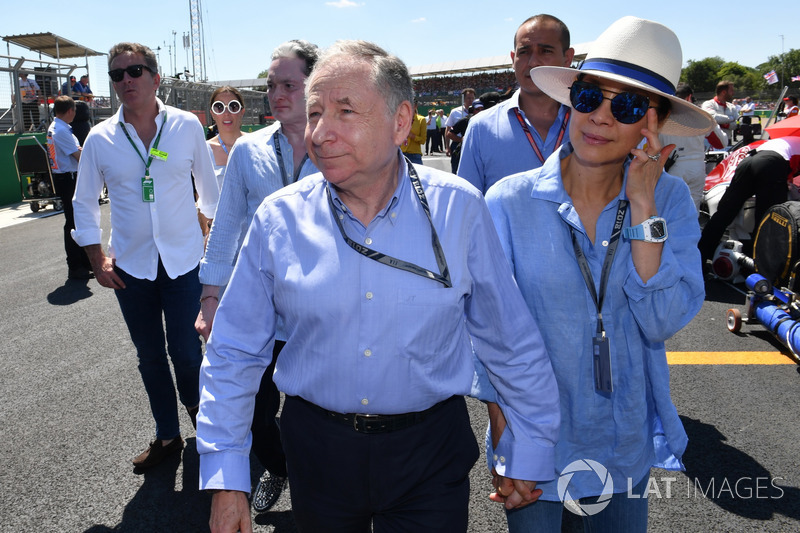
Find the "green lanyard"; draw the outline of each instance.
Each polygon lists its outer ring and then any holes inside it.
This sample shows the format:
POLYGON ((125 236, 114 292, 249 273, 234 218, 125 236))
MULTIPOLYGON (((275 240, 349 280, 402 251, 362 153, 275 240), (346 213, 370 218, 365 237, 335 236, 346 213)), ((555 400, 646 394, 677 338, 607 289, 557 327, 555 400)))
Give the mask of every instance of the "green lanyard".
POLYGON ((153 152, 157 150, 161 135, 167 119, 167 114, 165 110, 163 120, 152 149, 150 150, 148 159, 146 161, 128 133, 124 123, 120 121, 120 124, 129 142, 145 165, 145 178, 149 178, 149 168, 153 159, 153 152))

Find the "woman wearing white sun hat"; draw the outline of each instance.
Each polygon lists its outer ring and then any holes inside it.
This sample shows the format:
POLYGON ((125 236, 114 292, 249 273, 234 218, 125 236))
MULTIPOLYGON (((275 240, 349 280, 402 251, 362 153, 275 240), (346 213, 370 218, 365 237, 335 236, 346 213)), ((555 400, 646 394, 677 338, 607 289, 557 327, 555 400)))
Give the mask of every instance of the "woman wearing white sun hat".
MULTIPOLYGON (((536 85, 553 98, 573 108, 569 140, 541 168, 505 178, 489 189, 486 199, 522 293, 542 332, 558 380, 561 405, 561 433, 556 449, 557 479, 537 486, 543 491, 537 503, 507 512, 510 531, 560 531, 563 501, 578 500, 567 507, 582 515, 592 531, 647 531, 647 484, 651 466, 678 469, 688 440, 671 399, 664 341, 687 324, 700 308, 705 295, 697 245, 700 231, 690 193, 683 181, 662 171, 673 145, 661 147, 657 133, 692 136, 709 131, 715 125, 710 115, 674 95, 683 60, 677 35, 661 24, 628 16, 615 22, 591 45, 586 59, 578 70, 559 67, 535 67, 530 74, 536 85)), ((514 506, 520 499, 506 478, 495 474, 493 499, 514 506)), ((498 408, 490 403, 492 444, 497 443, 506 424, 498 408)), ((481 398, 491 402, 491 387, 486 380, 480 382, 481 398)))

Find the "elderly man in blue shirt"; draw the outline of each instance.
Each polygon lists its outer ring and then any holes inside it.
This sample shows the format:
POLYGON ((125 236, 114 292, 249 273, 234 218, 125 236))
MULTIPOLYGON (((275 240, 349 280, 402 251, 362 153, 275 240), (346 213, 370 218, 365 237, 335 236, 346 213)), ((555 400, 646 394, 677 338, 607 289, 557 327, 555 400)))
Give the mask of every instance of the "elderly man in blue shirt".
POLYGON ((463 397, 470 392, 474 374, 473 353, 485 366, 507 423, 494 450, 497 498, 513 509, 537 500, 536 482, 554 478, 553 449, 560 422, 556 383, 539 332, 517 288, 481 194, 467 183, 443 172, 409 163, 399 152, 413 121, 411 78, 403 62, 371 43, 343 40, 322 54, 306 85, 308 122, 305 138, 310 157, 321 171, 271 194, 257 210, 216 317, 202 370, 198 438, 201 489, 212 489, 211 531, 250 531, 250 515, 245 494, 249 489, 249 426, 261 372, 270 363, 277 322, 282 319, 288 339, 275 368, 274 383, 286 394, 281 427, 288 468, 294 516, 299 531, 467 531, 470 470, 479 456, 463 397))

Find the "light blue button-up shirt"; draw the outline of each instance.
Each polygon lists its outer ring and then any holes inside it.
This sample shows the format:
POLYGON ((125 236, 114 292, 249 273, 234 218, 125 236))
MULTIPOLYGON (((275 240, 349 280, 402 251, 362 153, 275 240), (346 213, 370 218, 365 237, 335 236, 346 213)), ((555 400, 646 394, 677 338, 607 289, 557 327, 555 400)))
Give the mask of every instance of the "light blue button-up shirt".
MULTIPOLYGON (((239 138, 231 150, 215 215, 205 254, 200 263, 200 282, 206 285, 225 286, 230 278, 241 241, 257 208, 266 197, 284 186, 274 143, 274 133, 280 130, 280 122, 239 138)), ((279 133, 280 148, 287 176, 294 180, 293 149, 283 133, 279 133)), ((297 176, 299 180, 318 171, 307 158, 297 176)))
MULTIPOLYGON (((705 295, 697 242, 700 235, 697 217, 687 186, 679 178, 663 173, 656 186, 655 199, 659 216, 666 219, 669 235, 663 246, 659 271, 644 284, 632 262, 630 240, 620 239, 609 278, 603 310, 603 322, 610 345, 614 392, 609 396, 595 392, 593 376, 592 341, 596 331, 596 307, 581 274, 572 245, 570 227, 575 230, 597 286, 620 199, 624 197, 625 183, 619 196, 605 207, 597 222, 595 243, 589 240, 571 200, 564 189, 560 172, 560 161, 572 151, 568 142, 540 169, 508 177, 489 189, 486 199, 504 249, 525 300, 542 333, 558 381, 562 416, 561 432, 556 449, 556 468, 560 472, 574 460, 591 459, 600 463, 612 474, 614 492, 626 492, 629 478, 635 486, 653 466, 682 470, 680 459, 688 440, 669 393, 669 376, 664 341, 686 325, 700 309, 705 295)), ((602 494, 603 483, 593 471, 576 471, 568 486, 572 498, 602 494)), ((539 484, 545 500, 559 500, 556 481, 539 484)), ((631 226, 629 211, 622 227, 631 226)), ((490 391, 483 390, 482 398, 491 399, 490 391)))
POLYGON ((559 135, 569 107, 562 105, 556 118, 544 141, 519 107, 519 89, 510 99, 478 114, 471 118, 463 141, 460 161, 457 174, 468 181, 485 194, 489 187, 506 176, 541 167, 543 163, 536 155, 514 112, 517 108, 525 121, 542 155, 546 160, 559 146, 559 136, 565 143, 569 138, 568 124, 563 136, 559 135))
POLYGON ((559 424, 558 394, 552 370, 538 330, 513 279, 482 196, 465 181, 428 167, 416 166, 449 269, 453 287, 369 259, 346 244, 333 218, 339 217, 349 238, 386 254, 439 273, 431 241, 431 227, 410 182, 405 162, 401 160, 398 186, 390 203, 365 227, 332 192, 335 211, 331 212, 322 175, 316 174, 276 192, 260 206, 249 229, 230 283, 219 307, 201 373, 201 401, 198 419, 198 449, 201 456, 201 487, 250 491, 249 453, 253 401, 263 370, 270 362, 277 320, 282 317, 288 339, 275 368, 274 382, 285 394, 300 396, 324 408, 343 413, 392 414, 420 411, 452 396, 470 394, 474 373, 472 347, 489 372, 509 425, 498 448, 498 470, 512 477, 533 480, 553 479, 552 451, 559 424))

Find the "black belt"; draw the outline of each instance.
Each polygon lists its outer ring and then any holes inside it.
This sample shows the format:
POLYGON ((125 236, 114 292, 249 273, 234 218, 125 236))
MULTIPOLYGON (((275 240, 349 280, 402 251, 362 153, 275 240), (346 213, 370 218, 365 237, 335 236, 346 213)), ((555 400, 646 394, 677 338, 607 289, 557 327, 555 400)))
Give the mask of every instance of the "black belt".
POLYGON ((442 401, 423 411, 391 415, 381 415, 350 413, 341 413, 325 409, 299 396, 293 396, 298 400, 315 410, 323 414, 329 419, 352 427, 356 432, 370 434, 386 433, 408 428, 421 422, 448 403, 457 400, 461 396, 454 396, 442 401))
POLYGON ((65 172, 61 173, 52 173, 53 177, 67 176, 71 177, 75 177, 77 174, 77 172, 65 172))

